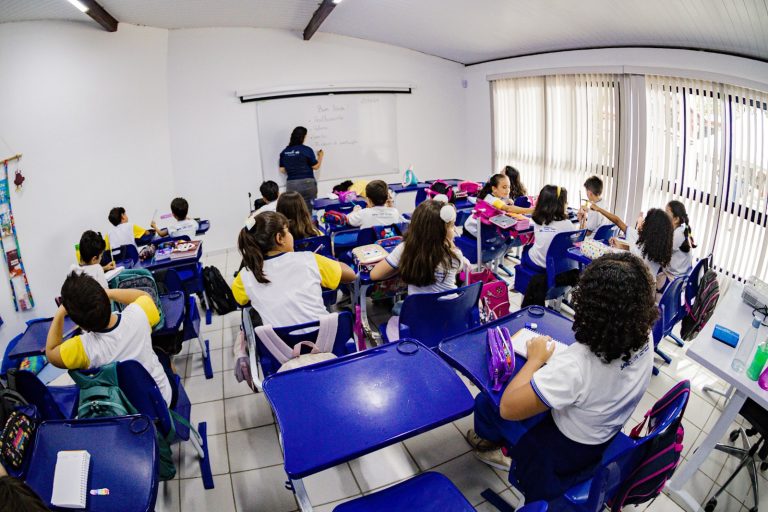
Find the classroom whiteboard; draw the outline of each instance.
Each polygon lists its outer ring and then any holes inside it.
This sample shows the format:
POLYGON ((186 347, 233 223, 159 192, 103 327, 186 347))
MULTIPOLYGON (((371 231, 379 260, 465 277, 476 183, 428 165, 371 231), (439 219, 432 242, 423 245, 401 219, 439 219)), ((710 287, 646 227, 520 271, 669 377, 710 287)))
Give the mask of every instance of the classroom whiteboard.
POLYGON ((394 94, 349 94, 277 99, 258 102, 257 113, 259 142, 264 180, 273 180, 282 186, 286 180, 285 175, 279 172, 279 154, 288 144, 291 132, 295 126, 304 126, 309 131, 305 143, 316 152, 322 148, 325 154, 322 166, 315 174, 318 181, 341 181, 362 176, 399 174, 396 121, 396 99, 394 94))

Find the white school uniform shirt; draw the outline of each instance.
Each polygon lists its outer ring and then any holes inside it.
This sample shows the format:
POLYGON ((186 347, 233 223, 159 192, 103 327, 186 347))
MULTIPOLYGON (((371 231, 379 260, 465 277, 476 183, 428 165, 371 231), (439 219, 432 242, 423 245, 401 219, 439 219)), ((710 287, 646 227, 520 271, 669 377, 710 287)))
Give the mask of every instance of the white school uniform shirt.
POLYGON ((159 322, 159 311, 150 296, 142 296, 117 314, 118 321, 111 329, 101 332, 85 332, 66 341, 61 345, 60 352, 62 360, 67 368, 74 369, 96 368, 115 361, 136 360, 144 367, 156 382, 166 403, 170 405, 172 397, 172 389, 164 369, 152 348, 151 334, 153 325, 159 322))
POLYGON ((124 245, 132 245, 136 247, 135 239, 136 231, 136 226, 128 222, 117 225, 108 231, 108 235, 109 247, 112 249, 116 249, 124 245))
POLYGON ((199 226, 196 220, 188 218, 180 221, 176 221, 167 228, 168 232, 168 236, 173 237, 189 236, 192 240, 195 236, 199 226))
POLYGON ((320 317, 328 314, 322 298, 322 288, 334 289, 338 287, 342 273, 340 264, 336 261, 310 252, 286 252, 264 259, 263 272, 270 283, 259 283, 251 272, 245 267, 239 272, 232 285, 234 299, 243 306, 249 302, 259 314, 264 324, 276 327, 284 327, 316 321, 320 317))
POLYGON ((535 236, 533 245, 529 251, 529 256, 532 262, 542 268, 546 268, 546 256, 553 239, 558 233, 574 231, 575 229, 573 224, 569 219, 554 221, 545 225, 540 225, 534 222, 534 232, 535 236))
MULTIPOLYGON (((601 226, 606 224, 610 224, 610 221, 599 212, 591 209, 587 211, 587 219, 585 225, 585 229, 594 234, 601 226)), ((597 204, 601 202, 602 200, 594 202, 597 204)))
POLYGON ((108 289, 108 283, 106 279, 104 270, 100 264, 95 264, 91 265, 72 265, 70 268, 70 273, 74 271, 79 274, 86 274, 95 279, 104 289, 108 289))
POLYGON ((673 237, 673 246, 671 259, 667 269, 674 276, 678 277, 686 275, 692 266, 692 250, 689 246, 689 252, 683 252, 680 248, 686 240, 685 231, 686 227, 684 224, 679 226, 674 230, 673 237))
MULTIPOLYGON (((492 194, 487 194, 483 200, 498 209, 501 210, 505 205, 510 204, 510 200, 498 198, 492 194)), ((478 222, 476 218, 471 214, 465 222, 464 226, 464 230, 470 233, 475 237, 477 237, 478 229, 478 222)))
POLYGON ((264 205, 256 210, 253 215, 254 217, 259 214, 268 211, 276 212, 276 208, 277 200, 275 200, 264 205))
MULTIPOLYGON (((445 268, 441 263, 435 271, 435 283, 425 286, 408 285, 408 294, 432 293, 452 290, 457 288, 456 280, 457 276, 465 266, 469 265, 468 261, 463 255, 459 249, 455 249, 454 252, 456 258, 452 260, 450 268, 445 268)), ((386 258, 387 263, 394 268, 398 270, 404 249, 405 244, 401 242, 386 258)))
POLYGON ((384 206, 372 206, 374 207, 363 208, 353 211, 347 215, 348 223, 352 226, 364 229, 376 226, 384 226, 394 224, 401 221, 400 214, 396 208, 384 206))
POLYGON ((628 227, 626 231, 626 241, 629 245, 630 252, 642 259, 648 268, 652 276, 655 278, 662 269, 660 264, 650 260, 644 256, 640 247, 638 244, 639 234, 636 228, 632 227, 633 228, 628 227))
POLYGON ((573 441, 588 445, 600 444, 609 440, 623 427, 645 392, 650 381, 653 362, 653 345, 650 339, 648 343, 634 353, 626 364, 621 358, 606 364, 592 352, 587 345, 576 342, 550 360, 545 366, 535 372, 531 380, 531 386, 543 403, 552 409, 551 414, 560 432, 573 441))

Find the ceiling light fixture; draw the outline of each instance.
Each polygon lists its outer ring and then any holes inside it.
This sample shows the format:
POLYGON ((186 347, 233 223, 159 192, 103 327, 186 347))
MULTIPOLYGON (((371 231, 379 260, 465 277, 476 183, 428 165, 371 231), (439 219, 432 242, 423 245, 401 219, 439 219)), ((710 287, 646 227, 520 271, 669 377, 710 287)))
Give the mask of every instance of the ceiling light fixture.
POLYGON ((79 10, 84 13, 86 13, 89 9, 89 7, 85 5, 79 0, 68 0, 70 4, 74 6, 79 10))
POLYGON ((337 4, 341 3, 342 0, 333 0, 334 5, 335 4, 337 4))

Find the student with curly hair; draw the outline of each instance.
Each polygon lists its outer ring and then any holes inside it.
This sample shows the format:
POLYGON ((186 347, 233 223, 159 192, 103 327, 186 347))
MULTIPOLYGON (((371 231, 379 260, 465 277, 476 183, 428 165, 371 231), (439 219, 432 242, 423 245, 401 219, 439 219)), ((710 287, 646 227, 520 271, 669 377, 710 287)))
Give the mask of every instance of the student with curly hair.
MULTIPOLYGON (((644 260, 651 273, 657 280, 657 291, 661 291, 666 286, 667 276, 664 270, 670 264, 672 253, 674 228, 669 216, 664 210, 654 208, 650 209, 644 217, 641 212, 634 228, 629 227, 624 221, 617 216, 592 203, 591 208, 597 211, 614 223, 620 230, 626 234, 626 243, 631 252, 644 260)), ((612 245, 621 246, 621 242, 612 238, 612 245)))
POLYGON ((467 440, 480 460, 495 467, 509 469, 513 460, 515 464, 514 476, 528 501, 554 499, 591 473, 600 461, 605 450, 629 418, 649 384, 653 361, 653 347, 650 333, 657 316, 653 280, 642 260, 630 253, 615 253, 598 258, 586 268, 573 294, 575 315, 573 326, 576 342, 554 358, 548 337, 539 336, 529 341, 526 362, 504 390, 498 410, 486 393, 478 394, 475 404, 475 430, 467 431, 467 440))

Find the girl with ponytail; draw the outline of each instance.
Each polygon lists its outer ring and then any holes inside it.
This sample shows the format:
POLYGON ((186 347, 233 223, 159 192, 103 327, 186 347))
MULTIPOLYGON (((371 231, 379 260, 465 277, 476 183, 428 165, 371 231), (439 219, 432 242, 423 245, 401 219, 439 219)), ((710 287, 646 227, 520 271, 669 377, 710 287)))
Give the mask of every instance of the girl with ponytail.
POLYGON ((267 211, 248 218, 238 237, 238 248, 243 258, 244 267, 237 275, 232 285, 233 296, 240 305, 251 304, 261 317, 264 324, 279 327, 295 325, 314 321, 327 314, 322 297, 322 289, 336 289, 340 284, 354 281, 356 275, 350 267, 337 261, 309 252, 293 252, 293 240, 287 218, 280 213, 267 211))
POLYGON ((692 249, 697 247, 693 241, 691 230, 687 213, 685 207, 681 201, 673 200, 666 205, 666 213, 670 216, 674 228, 671 260, 667 270, 676 277, 686 275, 692 266, 692 249))
MULTIPOLYGON (((490 204, 496 208, 507 213, 530 214, 533 212, 533 208, 525 208, 514 206, 513 202, 510 198, 510 178, 505 174, 494 174, 480 191, 477 196, 478 200, 482 200, 490 204)), ((471 215, 464 224, 464 235, 468 236, 471 238, 476 238, 478 229, 477 226, 477 220, 471 215)))

